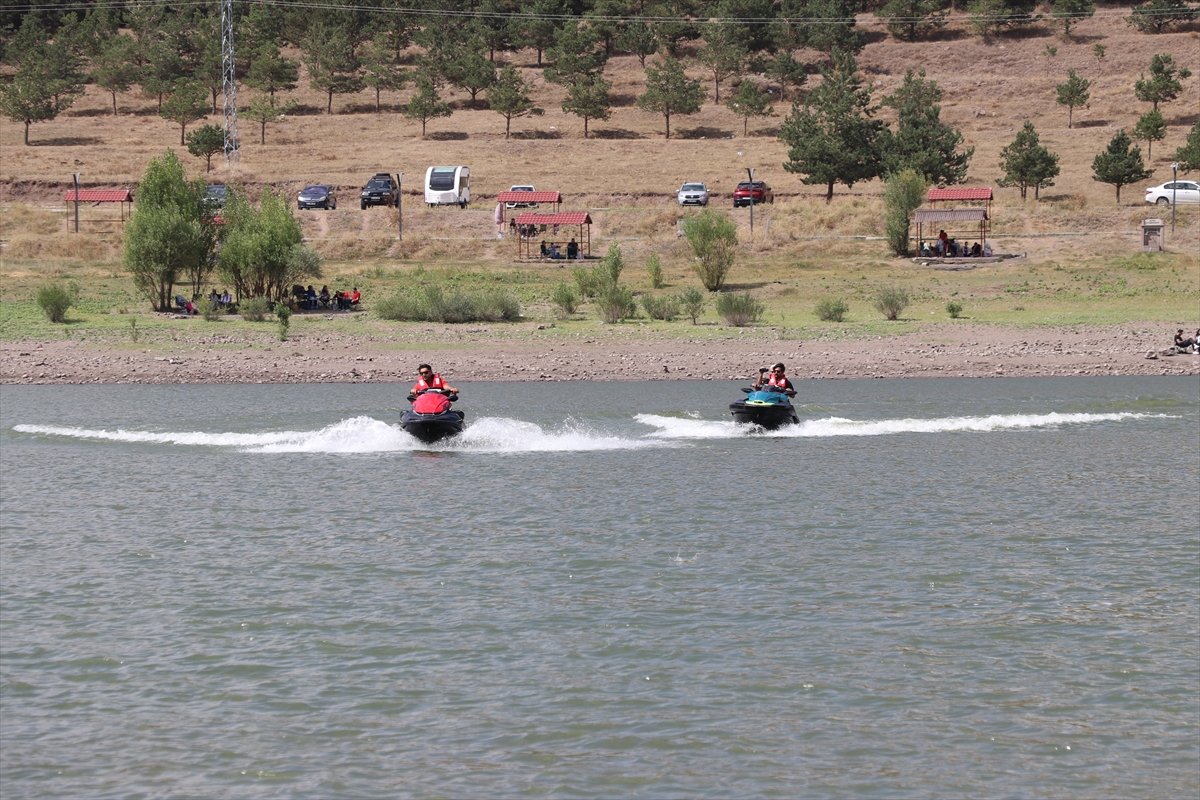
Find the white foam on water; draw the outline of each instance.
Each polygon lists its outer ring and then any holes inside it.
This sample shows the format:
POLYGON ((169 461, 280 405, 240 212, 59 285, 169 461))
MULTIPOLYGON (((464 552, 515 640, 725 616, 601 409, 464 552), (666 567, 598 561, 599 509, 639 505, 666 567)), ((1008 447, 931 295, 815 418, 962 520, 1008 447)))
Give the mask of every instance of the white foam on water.
POLYGON ((698 421, 644 414, 634 417, 637 421, 658 429, 652 437, 684 439, 741 437, 746 436, 767 436, 779 438, 802 438, 848 436, 873 436, 903 433, 939 433, 964 431, 987 432, 1161 417, 1165 415, 1126 412, 1101 414, 1052 412, 1044 414, 1023 414, 917 419, 856 420, 834 417, 802 421, 799 425, 789 425, 774 431, 764 431, 756 426, 725 421, 698 421))
POLYGON ((547 431, 534 424, 506 418, 481 418, 469 423, 462 435, 434 444, 423 443, 403 431, 398 424, 389 424, 367 416, 357 416, 313 431, 273 431, 254 433, 158 432, 118 429, 114 430, 42 425, 16 425, 14 431, 21 433, 118 442, 232 448, 255 453, 371 453, 431 450, 475 452, 570 452, 633 449, 670 446, 667 442, 625 437, 601 433, 573 420, 567 420, 558 431, 547 431))

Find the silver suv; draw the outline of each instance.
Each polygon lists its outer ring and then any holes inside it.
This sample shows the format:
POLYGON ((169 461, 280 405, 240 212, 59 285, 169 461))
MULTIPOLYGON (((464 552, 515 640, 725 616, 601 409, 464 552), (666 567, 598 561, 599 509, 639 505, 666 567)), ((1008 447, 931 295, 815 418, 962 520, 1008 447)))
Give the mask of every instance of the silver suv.
POLYGON ((704 183, 696 182, 689 182, 683 184, 677 195, 677 200, 680 206, 692 205, 707 206, 709 199, 709 193, 704 183))

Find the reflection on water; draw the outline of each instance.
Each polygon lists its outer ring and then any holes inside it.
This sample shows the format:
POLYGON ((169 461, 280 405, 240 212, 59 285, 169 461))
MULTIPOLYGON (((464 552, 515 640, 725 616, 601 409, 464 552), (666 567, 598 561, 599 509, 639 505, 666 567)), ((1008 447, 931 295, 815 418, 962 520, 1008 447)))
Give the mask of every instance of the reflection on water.
POLYGON ((464 436, 430 448, 399 430, 395 389, 377 386, 141 387, 4 387, 0 413, 0 692, 0 792, 5 796, 515 796, 1194 796, 1196 688, 1200 673, 1198 406, 1194 379, 1132 379, 804 382, 802 425, 769 434, 731 422, 726 405, 738 396, 736 384, 473 384, 463 390, 464 436))

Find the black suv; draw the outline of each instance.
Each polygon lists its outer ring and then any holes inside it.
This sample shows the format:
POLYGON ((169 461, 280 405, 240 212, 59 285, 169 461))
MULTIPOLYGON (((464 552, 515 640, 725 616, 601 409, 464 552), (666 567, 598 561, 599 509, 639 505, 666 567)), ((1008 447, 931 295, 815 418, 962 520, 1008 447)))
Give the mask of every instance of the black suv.
POLYGON ((361 190, 361 209, 365 210, 368 206, 381 205, 389 207, 396 205, 398 189, 397 184, 390 174, 381 172, 374 175, 361 190))

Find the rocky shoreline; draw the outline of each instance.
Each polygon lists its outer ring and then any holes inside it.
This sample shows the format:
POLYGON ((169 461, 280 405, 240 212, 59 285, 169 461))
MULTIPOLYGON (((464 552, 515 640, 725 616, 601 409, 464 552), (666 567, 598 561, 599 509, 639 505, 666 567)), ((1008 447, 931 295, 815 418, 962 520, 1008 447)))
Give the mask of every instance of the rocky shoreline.
POLYGON ((1082 329, 1074 327, 1018 328, 969 324, 930 324, 912 332, 889 336, 836 339, 791 339, 772 329, 743 329, 726 337, 669 340, 619 328, 571 338, 533 325, 498 332, 484 328, 467 331, 431 327, 406 340, 328 332, 290 337, 289 341, 200 342, 183 340, 142 344, 70 340, 0 342, 0 384, 108 384, 412 382, 418 362, 427 361, 453 381, 672 380, 742 380, 756 373, 758 367, 782 359, 792 380, 829 379, 1115 375, 1200 375, 1200 355, 1169 355, 1170 324, 1136 323, 1082 329))

